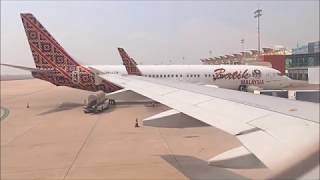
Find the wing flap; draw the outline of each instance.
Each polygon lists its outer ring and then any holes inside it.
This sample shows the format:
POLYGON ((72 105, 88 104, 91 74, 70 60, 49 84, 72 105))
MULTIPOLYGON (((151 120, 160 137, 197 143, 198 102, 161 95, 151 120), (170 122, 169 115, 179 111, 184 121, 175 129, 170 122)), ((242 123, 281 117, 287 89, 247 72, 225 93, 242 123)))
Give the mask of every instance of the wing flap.
POLYGON ((254 132, 237 136, 237 137, 243 145, 259 159, 268 167, 271 169, 276 169, 284 165, 283 163, 288 163, 288 160, 295 155, 285 146, 278 141, 276 140, 270 135, 262 131, 256 131, 254 132))
POLYGON ((212 158, 208 161, 208 165, 213 166, 225 168, 242 169, 243 169, 264 168, 265 166, 258 158, 244 147, 240 146, 224 152, 212 158))
POLYGON ((276 113, 272 113, 272 115, 255 120, 249 123, 249 124, 262 130, 268 134, 272 135, 273 138, 289 148, 292 151, 301 150, 301 146, 306 149, 313 148, 308 145, 316 145, 319 141, 319 125, 312 121, 302 120, 298 118, 280 114, 276 113))

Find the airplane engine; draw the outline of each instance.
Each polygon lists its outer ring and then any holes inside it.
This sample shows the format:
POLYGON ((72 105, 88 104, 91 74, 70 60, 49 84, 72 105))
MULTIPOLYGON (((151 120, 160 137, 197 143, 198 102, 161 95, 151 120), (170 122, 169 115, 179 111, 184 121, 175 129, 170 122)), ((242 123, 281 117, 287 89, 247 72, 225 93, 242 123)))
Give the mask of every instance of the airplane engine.
POLYGON ((248 86, 247 89, 248 92, 254 92, 256 90, 262 90, 262 88, 255 86, 248 86))

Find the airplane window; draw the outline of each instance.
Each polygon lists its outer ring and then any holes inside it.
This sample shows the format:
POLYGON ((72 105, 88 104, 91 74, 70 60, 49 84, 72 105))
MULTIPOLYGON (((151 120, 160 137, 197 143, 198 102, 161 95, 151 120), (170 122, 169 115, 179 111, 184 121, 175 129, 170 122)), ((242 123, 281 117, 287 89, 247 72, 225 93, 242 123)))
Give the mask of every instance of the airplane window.
POLYGON ((174 77, 173 73, 171 76, 172 77, 174 77))
POLYGON ((182 74, 180 74, 180 77, 182 77, 182 74))
POLYGON ((198 78, 200 77, 199 73, 198 76, 197 74, 198 78))
POLYGON ((192 73, 190 76, 191 77, 193 77, 192 73))
POLYGON ((189 77, 188 73, 187 76, 188 77, 189 77))
POLYGON ((155 76, 153 73, 152 77, 154 78, 155 76))
POLYGON ((177 77, 178 77, 177 73, 176 76, 177 77))
POLYGON ((207 77, 207 74, 205 74, 205 77, 207 77))
POLYGON ((211 77, 211 74, 207 75, 210 77, 211 77))
POLYGON ((160 75, 156 75, 157 79, 159 76, 160 75))
POLYGON ((160 75, 160 78, 162 78, 162 75, 160 75))
POLYGON ((164 75, 164 78, 166 78, 166 75, 164 75))

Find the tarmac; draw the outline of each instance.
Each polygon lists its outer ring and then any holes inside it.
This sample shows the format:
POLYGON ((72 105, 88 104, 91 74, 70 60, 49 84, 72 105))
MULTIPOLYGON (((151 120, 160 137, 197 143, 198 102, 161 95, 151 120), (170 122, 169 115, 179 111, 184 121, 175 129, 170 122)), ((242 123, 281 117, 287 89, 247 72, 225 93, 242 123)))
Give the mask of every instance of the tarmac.
MULTIPOLYGON (((180 129, 176 128, 134 127, 136 117, 140 122, 145 118, 169 109, 162 105, 151 107, 141 104, 124 104, 118 105, 100 114, 84 114, 82 110, 84 101, 91 92, 62 87, 57 87, 49 83, 35 79, 29 80, 1 81, 1 107, 7 109, 9 113, 6 118, 1 118, 1 179, 265 179, 272 173, 266 168, 243 170, 234 170, 208 166, 207 160, 225 151, 240 145, 237 139, 217 129, 210 127, 184 128, 180 129)), ((3 113, 1 108, 1 117, 3 113)))

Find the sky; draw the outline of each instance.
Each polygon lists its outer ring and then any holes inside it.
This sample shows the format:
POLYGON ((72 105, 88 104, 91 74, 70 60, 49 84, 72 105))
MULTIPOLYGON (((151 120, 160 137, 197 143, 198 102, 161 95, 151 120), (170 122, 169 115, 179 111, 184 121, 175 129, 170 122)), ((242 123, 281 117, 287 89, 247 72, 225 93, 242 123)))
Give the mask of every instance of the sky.
MULTIPOLYGON (((319 40, 319 1, 304 0, 300 1, 233 1, 228 1, 39 1, 1 1, 1 63, 7 63, 34 67, 34 63, 20 17, 20 13, 32 13, 66 50, 73 57, 82 64, 121 64, 121 59, 117 51, 117 47, 122 47, 140 64, 200 64, 200 59, 212 56, 217 56, 242 52, 240 40, 245 39, 244 45, 246 50, 257 49, 257 21, 254 17, 254 12, 258 7, 263 10, 261 20, 261 47, 273 47, 277 45, 282 45, 290 49, 311 42, 319 40)), ((22 72, 1 67, 1 74, 16 74, 22 72)))

